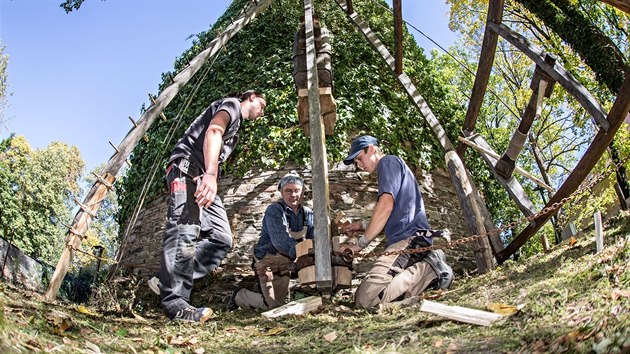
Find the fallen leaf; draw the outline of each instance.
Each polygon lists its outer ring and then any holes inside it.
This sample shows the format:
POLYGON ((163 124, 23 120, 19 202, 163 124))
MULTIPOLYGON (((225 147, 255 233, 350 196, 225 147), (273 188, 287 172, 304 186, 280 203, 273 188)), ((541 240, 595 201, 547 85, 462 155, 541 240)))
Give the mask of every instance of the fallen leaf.
POLYGON ((323 338, 327 341, 329 342, 333 342, 337 337, 337 335, 336 330, 325 335, 324 336, 323 338))
POLYGON ((83 306, 78 306, 76 309, 77 312, 91 316, 98 316, 98 314, 90 311, 89 309, 83 306))
POLYGON ((628 291, 617 289, 613 289, 613 290, 611 294, 612 300, 616 300, 615 301, 621 297, 630 298, 630 291, 628 291))
POLYGON ((52 313, 50 313, 46 315, 47 322, 48 321, 54 327, 53 329, 55 332, 62 333, 69 329, 73 326, 71 319, 68 317, 64 317, 58 314, 52 313))
POLYGON ((434 346, 436 348, 440 348, 443 344, 443 340, 441 339, 439 339, 435 341, 434 346))
POLYGON ((193 351, 196 354, 203 354, 205 353, 205 349, 203 348, 198 348, 193 351))
POLYGON ((91 341, 86 341, 85 344, 86 348, 86 352, 90 354, 98 354, 103 353, 99 350, 101 349, 95 344, 90 342, 91 341))
POLYGON ((197 343, 198 343, 198 339, 195 335, 189 338, 184 338, 184 337, 180 335, 176 337, 176 338, 172 336, 168 336, 167 339, 167 343, 174 346, 181 346, 183 347, 192 346, 197 343))
POLYGON ((446 353, 451 354, 457 353, 459 348, 457 344, 455 343, 450 343, 446 351, 446 353))
POLYGON ((280 327, 275 327, 270 329, 264 334, 270 336, 271 336, 279 334, 284 332, 285 330, 284 328, 280 327))
POLYGON ((499 303, 489 303, 487 306, 488 310, 492 311, 492 312, 507 316, 510 316, 518 312, 519 309, 517 307, 505 304, 499 303))
POLYGON ((229 328, 225 328, 224 331, 231 332, 235 332, 239 330, 239 328, 235 327, 227 327, 229 328))
POLYGON ((136 354, 138 352, 129 344, 126 345, 130 348, 130 349, 132 353, 136 354))
POLYGON ((570 237, 569 241, 569 245, 572 247, 576 244, 577 240, 576 238, 572 236, 573 237, 570 237))

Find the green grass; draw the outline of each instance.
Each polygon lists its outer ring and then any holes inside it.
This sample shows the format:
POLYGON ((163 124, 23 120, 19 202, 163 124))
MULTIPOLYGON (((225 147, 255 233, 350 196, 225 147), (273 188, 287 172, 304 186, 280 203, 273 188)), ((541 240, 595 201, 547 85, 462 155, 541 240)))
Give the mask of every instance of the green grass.
MULTIPOLYGON (((90 314, 80 312, 75 304, 44 302, 42 296, 0 283, 0 352, 77 352, 97 349, 105 353, 117 352, 132 353, 265 353, 269 352, 296 353, 384 353, 388 352, 411 353, 477 352, 492 353, 519 352, 583 352, 610 353, 630 351, 630 223, 627 214, 608 225, 606 231, 606 248, 599 254, 594 254, 595 245, 590 234, 583 237, 574 245, 557 245, 549 254, 542 254, 517 262, 509 261, 490 273, 475 277, 457 278, 451 291, 434 300, 445 304, 485 310, 489 303, 502 303, 523 308, 502 324, 485 327, 456 322, 422 312, 415 306, 389 308, 376 313, 355 309, 351 305, 336 298, 324 300, 324 305, 318 312, 303 316, 292 316, 271 320, 264 319, 259 312, 247 310, 225 313, 219 301, 212 302, 217 317, 202 325, 181 324, 166 321, 157 306, 157 301, 136 301, 132 293, 135 287, 119 292, 108 301, 89 308, 90 314), (337 337, 329 342, 324 338, 335 331, 337 337), (63 323, 72 325, 65 330, 63 323)), ((206 298, 213 299, 212 294, 206 294, 206 298)))

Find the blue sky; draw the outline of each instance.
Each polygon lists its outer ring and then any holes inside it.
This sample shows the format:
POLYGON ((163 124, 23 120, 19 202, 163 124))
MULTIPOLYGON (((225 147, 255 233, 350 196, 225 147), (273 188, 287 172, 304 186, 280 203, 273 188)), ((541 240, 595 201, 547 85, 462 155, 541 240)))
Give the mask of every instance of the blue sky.
MULTIPOLYGON (((5 138, 11 133, 25 136, 33 148, 43 148, 55 140, 79 147, 86 164, 86 172, 109 159, 113 153, 108 141, 118 144, 132 127, 128 115, 138 120, 142 103, 149 105, 148 93, 156 94, 162 73, 171 70, 175 59, 193 43, 188 37, 208 29, 225 10, 231 0, 87 0, 78 11, 67 14, 58 6, 63 0, 0 0, 0 39, 9 57, 8 76, 10 97, 5 115, 9 119, 8 126, 0 127, 0 138, 5 138)), ((448 8, 443 0, 403 0, 403 18, 445 47, 453 44, 455 36, 448 28, 448 8)), ((410 28, 418 43, 428 51, 436 46, 410 28)))

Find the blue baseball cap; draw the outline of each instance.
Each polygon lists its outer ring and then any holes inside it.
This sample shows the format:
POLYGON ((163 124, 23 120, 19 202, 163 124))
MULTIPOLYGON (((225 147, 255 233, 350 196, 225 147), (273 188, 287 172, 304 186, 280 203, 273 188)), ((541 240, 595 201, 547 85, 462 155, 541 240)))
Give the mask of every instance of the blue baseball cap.
POLYGON ((351 143, 350 153, 347 158, 343 160, 345 165, 349 165, 353 163, 355 158, 358 156, 361 151, 366 148, 370 145, 379 146, 378 140, 373 137, 368 135, 364 135, 357 138, 351 143))

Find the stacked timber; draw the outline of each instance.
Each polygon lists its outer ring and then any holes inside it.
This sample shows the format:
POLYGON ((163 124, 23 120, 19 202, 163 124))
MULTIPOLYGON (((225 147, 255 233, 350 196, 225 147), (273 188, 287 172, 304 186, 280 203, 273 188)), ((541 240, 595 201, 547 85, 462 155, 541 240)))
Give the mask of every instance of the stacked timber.
MULTIPOLYGON (((329 31, 325 28, 320 27, 319 17, 313 15, 313 21, 317 71, 320 100, 321 114, 324 122, 325 134, 332 135, 334 131, 334 125, 336 121, 336 103, 332 93, 333 76, 332 73, 332 47, 329 41, 330 37, 329 31)), ((295 37, 293 51, 293 76, 295 83, 298 96, 298 107, 297 107, 300 125, 308 137, 310 133, 309 124, 308 83, 308 75, 306 59, 306 38, 304 17, 301 17, 300 29, 296 32, 295 37)))

